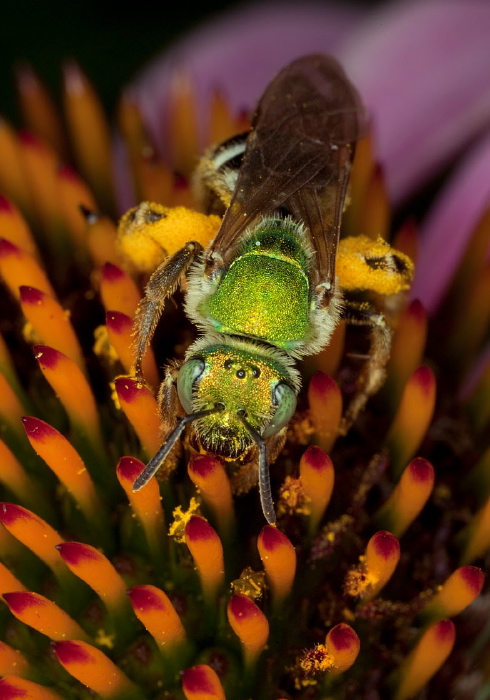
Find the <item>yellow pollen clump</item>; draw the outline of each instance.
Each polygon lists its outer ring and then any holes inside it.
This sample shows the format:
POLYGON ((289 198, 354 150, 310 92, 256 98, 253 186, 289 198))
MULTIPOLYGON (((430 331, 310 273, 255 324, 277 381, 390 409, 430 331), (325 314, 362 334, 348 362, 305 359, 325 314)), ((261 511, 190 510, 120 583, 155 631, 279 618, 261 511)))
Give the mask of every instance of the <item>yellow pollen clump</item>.
POLYGON ((204 248, 214 238, 221 222, 220 217, 213 215, 205 215, 182 206, 171 208, 156 203, 144 202, 125 213, 119 222, 117 243, 119 251, 130 266, 139 272, 152 272, 167 257, 173 254, 183 247, 188 241, 198 241, 204 248))
POLYGON ((114 405, 117 410, 122 410, 121 402, 120 401, 116 390, 114 381, 109 383, 109 385, 111 392, 110 396, 112 401, 114 405))
POLYGON ((231 589, 233 594, 242 594, 247 596, 254 601, 260 600, 263 596, 266 587, 265 572, 261 571, 255 571, 250 567, 246 567, 241 574, 239 578, 231 582, 231 589))
POLYGON ((181 506, 177 506, 173 512, 174 521, 169 528, 169 536, 173 537, 178 542, 185 543, 185 528, 192 516, 199 512, 200 504, 193 496, 187 510, 183 510, 181 506))
POLYGON ((334 666, 334 660, 331 653, 328 650, 325 645, 319 644, 313 649, 307 651, 300 661, 300 666, 303 671, 310 674, 328 671, 330 669, 334 666))
POLYGON ((22 333, 24 338, 28 343, 37 344, 43 342, 39 334, 30 322, 25 322, 22 333))
POLYGON ((344 291, 361 290, 369 290, 384 295, 392 295, 409 288, 413 273, 414 266, 409 257, 402 253, 393 249, 381 238, 373 240, 365 235, 347 237, 339 242, 336 265, 336 273, 340 286, 344 291))
POLYGON ((379 581, 379 577, 374 574, 362 566, 358 569, 350 570, 347 574, 345 580, 344 589, 347 594, 354 597, 357 596, 362 596, 379 581))
POLYGON ((119 359, 116 351, 109 340, 107 329, 106 325, 100 325, 94 331, 94 337, 95 341, 93 347, 94 354, 98 356, 107 359, 111 362, 115 362, 119 359))
POLYGON ((356 618, 356 616, 352 611, 347 608, 342 609, 343 618, 346 620, 350 622, 354 622, 356 618))
POLYGON ((310 503, 311 499, 307 496, 299 479, 288 476, 284 479, 284 483, 280 490, 279 501, 277 505, 277 510, 279 514, 289 513, 290 514, 296 513, 297 514, 310 515, 311 511, 310 503))
POLYGON ((114 643, 116 635, 114 634, 109 634, 102 629, 99 629, 97 632, 95 641, 98 646, 105 646, 111 649, 114 647, 114 643))

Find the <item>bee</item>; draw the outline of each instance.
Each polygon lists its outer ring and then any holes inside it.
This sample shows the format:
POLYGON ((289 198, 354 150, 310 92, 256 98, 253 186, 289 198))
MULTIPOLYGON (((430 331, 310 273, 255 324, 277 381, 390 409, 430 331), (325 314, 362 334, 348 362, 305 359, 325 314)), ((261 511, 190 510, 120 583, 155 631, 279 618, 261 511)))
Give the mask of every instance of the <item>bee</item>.
MULTIPOLYGON (((206 452, 236 460, 246 454, 258 465, 258 483, 262 510, 268 523, 276 524, 268 464, 274 460, 284 444, 287 426, 295 411, 301 381, 294 361, 325 348, 340 318, 370 327, 371 349, 358 391, 344 417, 344 429, 350 425, 371 395, 382 385, 392 334, 382 314, 363 300, 361 304, 336 277, 336 261, 343 244, 338 239, 356 141, 367 132, 367 116, 359 95, 335 58, 311 54, 291 62, 272 80, 259 101, 250 131, 227 141, 205 155, 198 168, 201 193, 208 212, 224 214, 216 235, 206 248, 192 240, 165 261, 152 273, 134 321, 136 378, 142 380, 142 361, 168 298, 186 278, 185 312, 202 334, 188 349, 183 363, 169 365, 157 398, 166 440, 133 484, 135 492, 144 486, 162 465, 188 425, 195 439, 206 452)), ((368 271, 398 280, 396 289, 408 288, 412 270, 408 258, 382 243, 362 238, 365 247, 357 256, 368 271)), ((158 207, 144 203, 132 211, 129 221, 140 217, 149 227, 161 217, 158 207)))

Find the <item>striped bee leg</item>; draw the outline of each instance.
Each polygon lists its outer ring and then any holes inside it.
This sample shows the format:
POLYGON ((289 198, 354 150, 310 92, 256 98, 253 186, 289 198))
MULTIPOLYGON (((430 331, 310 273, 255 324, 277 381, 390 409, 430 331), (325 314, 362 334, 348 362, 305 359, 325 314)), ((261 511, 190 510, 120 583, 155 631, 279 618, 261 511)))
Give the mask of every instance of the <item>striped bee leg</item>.
POLYGON ((392 336, 392 332, 387 323, 384 316, 368 304, 363 302, 350 301, 346 298, 342 316, 349 324, 368 327, 370 331, 370 347, 357 382, 356 392, 348 405, 341 422, 340 433, 346 434, 370 397, 380 389, 384 382, 386 374, 386 368, 390 355, 392 336))
POLYGON ((176 289, 194 261, 203 249, 200 243, 191 240, 182 248, 162 263, 151 276, 145 290, 144 296, 138 305, 133 328, 135 356, 134 372, 137 379, 143 382, 142 369, 142 360, 149 346, 162 313, 166 300, 176 289))

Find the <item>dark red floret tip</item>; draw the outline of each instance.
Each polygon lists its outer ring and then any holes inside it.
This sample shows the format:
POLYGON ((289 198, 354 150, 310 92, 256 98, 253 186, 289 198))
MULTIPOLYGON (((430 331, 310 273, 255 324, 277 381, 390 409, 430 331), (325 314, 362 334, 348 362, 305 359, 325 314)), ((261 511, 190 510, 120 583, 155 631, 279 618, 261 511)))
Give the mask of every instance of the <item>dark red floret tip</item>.
POLYGON ((408 311, 409 315, 416 319, 417 321, 421 322, 425 320, 426 316, 426 311, 424 307, 419 299, 415 299, 409 304, 408 311))
POLYGON ((38 361, 41 367, 52 370, 56 368, 59 363, 65 356, 64 354, 57 350, 48 346, 37 345, 33 348, 35 357, 38 361))
POLYGON ((4 238, 0 238, 0 257, 6 258, 14 255, 21 256, 21 251, 19 247, 14 244, 10 241, 4 238))
POLYGON ((401 230, 401 232, 404 232, 413 236, 418 234, 418 229, 417 222, 414 216, 409 216, 405 221, 401 230))
POLYGON ((61 663, 65 664, 76 663, 90 663, 92 659, 91 655, 82 647, 77 642, 71 641, 62 641, 60 642, 56 642, 52 645, 57 656, 61 663))
POLYGON ((392 533, 385 531, 378 531, 373 537, 373 544, 377 555, 385 559, 391 559, 392 557, 400 552, 400 545, 398 540, 392 533))
POLYGON ((86 561, 97 561, 100 559, 100 555, 95 551, 93 549, 82 543, 76 542, 65 542, 56 546, 56 547, 64 561, 68 564, 71 564, 75 566, 86 561))
POLYGON ((122 334, 126 332, 132 328, 133 323, 130 317, 125 314, 121 312, 115 311, 108 311, 106 314, 106 324, 108 328, 118 334, 122 334))
POLYGON ((200 477, 204 478, 212 474, 214 470, 220 466, 219 460, 211 456, 200 454, 191 455, 188 466, 188 470, 200 477))
POLYGON ((263 526, 263 528, 259 536, 259 542, 267 551, 271 552, 279 548, 290 544, 290 542, 286 536, 277 528, 270 525, 263 526))
POLYGON ((140 461, 135 458, 131 457, 122 457, 119 461, 117 467, 117 471, 120 476, 125 479, 133 481, 140 475, 143 470, 145 465, 140 461))
POLYGON ((184 671, 182 680, 184 689, 192 693, 203 693, 214 694, 216 690, 212 681, 209 677, 209 671, 207 666, 203 665, 199 665, 191 668, 184 671))
POLYGON ((15 687, 10 683, 8 679, 4 678, 0 680, 0 700, 19 700, 22 698, 29 698, 29 693, 27 690, 15 687))
POLYGON ((134 607, 143 612, 152 612, 156 610, 164 610, 165 606, 162 600, 153 589, 142 584, 141 586, 136 586, 128 590, 127 593, 134 607))
POLYGON ((176 172, 175 174, 174 172, 174 185, 175 189, 180 190, 185 190, 189 188, 189 182, 187 178, 183 175, 180 173, 176 172))
POLYGON ((415 371, 414 378, 426 395, 430 394, 434 387, 435 382, 435 378, 433 372, 429 367, 425 366, 421 366, 415 371))
POLYGON ((25 129, 19 131, 18 136, 20 142, 25 145, 31 147, 41 148, 43 146, 42 142, 36 135, 29 131, 25 129))
POLYGON ((31 514, 20 506, 14 504, 8 503, 0 503, 0 521, 7 526, 12 524, 21 519, 30 520, 31 514))
POLYGON ((120 377, 115 380, 115 387, 119 398, 127 403, 130 403, 136 400, 141 394, 141 392, 148 391, 143 385, 139 385, 137 381, 127 377, 120 377))
POLYGON ((11 202, 4 196, 0 194, 0 211, 8 212, 10 213, 14 211, 14 208, 11 202))
POLYGON ((336 388, 336 382, 330 376, 323 372, 319 371, 313 375, 310 381, 309 387, 309 391, 314 393, 321 397, 326 395, 336 388))
POLYGON ((317 471, 321 472, 332 467, 333 466, 330 457, 320 448, 314 445, 310 445, 306 450, 303 457, 307 462, 309 467, 317 471))
POLYGON ((40 290, 32 287, 23 285, 19 287, 20 299, 22 303, 31 304, 38 304, 42 302, 45 298, 46 294, 40 290))
POLYGON ((21 591, 17 592, 4 593, 3 597, 12 612, 20 614, 26 609, 34 606, 39 607, 43 605, 43 601, 32 593, 21 591))
POLYGON ((186 536, 192 541, 205 541, 213 538, 217 536, 214 530, 205 519, 199 516, 192 516, 186 525, 185 530, 186 536))
POLYGON ((250 118, 250 114, 249 111, 244 108, 243 108, 238 111, 237 118, 241 121, 247 123, 248 123, 250 118))
POLYGON ((78 175, 76 173, 72 168, 65 164, 59 166, 57 170, 58 175, 62 178, 68 180, 75 182, 79 181, 78 175))
POLYGON ((350 649, 358 643, 358 638, 354 630, 349 625, 341 623, 332 628, 329 634, 329 640, 338 651, 350 649))
POLYGON ((47 423, 35 417, 25 416, 22 420, 26 433, 29 438, 40 442, 44 442, 60 435, 57 430, 47 423))
POLYGON ((448 643, 452 643, 455 638, 455 626, 451 620, 443 620, 438 622, 434 626, 435 634, 438 641, 448 643))
POLYGON ((229 610, 234 617, 244 619, 254 617, 257 613, 257 607, 253 601, 248 596, 241 594, 234 594, 229 602, 229 610))
POLYGON ((105 263, 102 267, 102 276, 104 280, 110 282, 114 282, 119 280, 124 277, 125 273, 121 269, 115 265, 111 263, 105 263))
POLYGON ((481 591, 484 583, 485 577, 483 571, 477 567, 471 566, 465 566, 460 569, 460 574, 465 583, 471 591, 476 597, 481 591))
POLYGON ((423 458, 417 457, 411 461, 409 467, 412 480, 418 482, 423 483, 434 480, 434 469, 431 463, 423 458))

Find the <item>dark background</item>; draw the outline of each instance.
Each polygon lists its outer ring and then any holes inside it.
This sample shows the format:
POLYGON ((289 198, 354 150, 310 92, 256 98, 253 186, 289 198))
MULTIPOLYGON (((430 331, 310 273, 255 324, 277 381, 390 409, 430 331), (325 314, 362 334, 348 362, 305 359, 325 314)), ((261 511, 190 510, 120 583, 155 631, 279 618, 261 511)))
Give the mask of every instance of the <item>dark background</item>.
POLYGON ((134 0, 122 4, 114 0, 3 0, 0 7, 0 115, 18 124, 13 67, 16 62, 23 59, 30 63, 55 96, 59 95, 61 80, 60 64, 65 58, 75 58, 95 85, 107 108, 112 111, 121 88, 152 56, 202 20, 221 10, 240 4, 222 0, 198 0, 198 9, 183 0, 166 1, 134 0))

